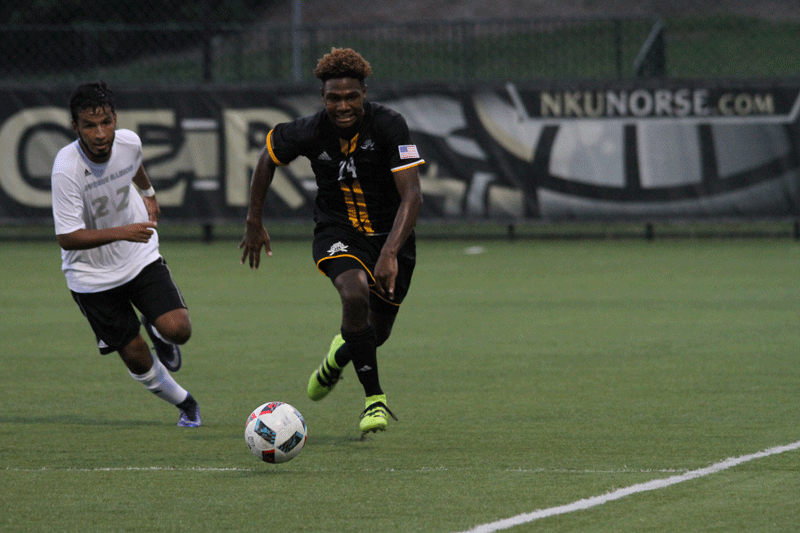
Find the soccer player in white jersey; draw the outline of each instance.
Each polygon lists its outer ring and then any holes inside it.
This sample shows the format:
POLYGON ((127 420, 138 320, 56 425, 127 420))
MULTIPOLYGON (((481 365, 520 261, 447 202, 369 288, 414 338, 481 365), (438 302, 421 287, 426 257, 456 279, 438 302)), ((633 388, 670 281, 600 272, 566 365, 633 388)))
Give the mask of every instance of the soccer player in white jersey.
POLYGON ((116 129, 117 120, 112 92, 104 82, 82 84, 72 92, 69 103, 76 140, 60 150, 55 160, 52 173, 53 212, 58 243, 62 249, 62 268, 71 294, 94 331, 101 355, 117 351, 131 376, 158 397, 178 407, 180 412, 178 427, 197 427, 201 425, 199 407, 192 395, 179 385, 168 371, 177 371, 181 365, 180 345, 188 341, 193 330, 186 305, 160 252, 156 228, 160 210, 153 187, 143 166, 141 141, 133 131, 116 129), (139 331, 143 323, 156 351, 156 358, 139 331))

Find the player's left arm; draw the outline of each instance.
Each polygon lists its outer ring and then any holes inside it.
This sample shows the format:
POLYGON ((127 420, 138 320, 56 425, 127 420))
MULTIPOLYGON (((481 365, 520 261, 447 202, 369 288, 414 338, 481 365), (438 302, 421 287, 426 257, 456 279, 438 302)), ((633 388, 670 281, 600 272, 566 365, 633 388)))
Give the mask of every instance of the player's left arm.
POLYGON ((376 264, 374 275, 376 280, 376 291, 390 300, 394 298, 395 281, 398 273, 397 254, 412 232, 416 224, 423 202, 417 164, 397 171, 393 173, 394 181, 401 198, 401 202, 392 227, 376 264))
POLYGON ((151 195, 148 191, 153 187, 146 172, 144 166, 140 164, 139 168, 136 173, 132 181, 143 193, 143 198, 145 206, 147 210, 149 220, 152 222, 157 222, 160 215, 160 207, 156 198, 154 190, 151 195))

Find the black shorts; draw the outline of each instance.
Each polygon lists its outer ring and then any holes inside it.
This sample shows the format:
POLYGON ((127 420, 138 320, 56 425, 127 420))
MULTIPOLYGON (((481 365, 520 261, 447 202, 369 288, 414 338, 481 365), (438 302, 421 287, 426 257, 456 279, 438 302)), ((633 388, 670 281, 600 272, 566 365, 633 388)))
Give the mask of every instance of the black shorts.
POLYGON ((152 323, 163 314, 178 308, 187 307, 164 259, 160 258, 144 268, 135 278, 116 288, 94 293, 78 293, 71 291, 73 297, 95 333, 100 353, 107 354, 123 348, 139 334, 141 323, 134 306, 152 323))
MULTIPOLYGON (((373 270, 388 235, 367 235, 357 231, 337 226, 321 225, 315 228, 313 246, 313 257, 319 270, 333 281, 339 274, 352 269, 361 269, 367 273, 370 287, 375 285, 373 270)), ((370 290, 370 308, 376 313, 386 315, 395 315, 408 292, 416 261, 415 236, 413 232, 400 249, 397 256, 398 266, 398 274, 395 284, 394 300, 388 300, 378 295, 374 290, 370 290)))

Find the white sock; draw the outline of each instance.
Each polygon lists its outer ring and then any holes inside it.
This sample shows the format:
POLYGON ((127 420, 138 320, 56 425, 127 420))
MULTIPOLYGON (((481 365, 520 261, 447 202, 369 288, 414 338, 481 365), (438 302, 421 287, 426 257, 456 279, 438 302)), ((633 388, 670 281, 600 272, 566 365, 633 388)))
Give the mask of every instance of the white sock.
POLYGON ((130 375, 158 397, 174 405, 178 405, 187 398, 188 392, 177 383, 164 366, 157 358, 153 357, 153 366, 147 373, 140 375, 136 375, 129 371, 130 375))

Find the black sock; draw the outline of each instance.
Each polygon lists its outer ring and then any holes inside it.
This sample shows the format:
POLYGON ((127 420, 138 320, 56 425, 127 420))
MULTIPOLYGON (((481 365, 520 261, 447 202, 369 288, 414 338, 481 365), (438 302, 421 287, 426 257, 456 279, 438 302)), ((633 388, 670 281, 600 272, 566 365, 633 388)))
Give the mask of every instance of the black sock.
POLYGON ((347 332, 342 329, 342 336, 345 341, 350 358, 353 362, 357 376, 364 389, 366 397, 383 394, 379 381, 376 348, 376 339, 375 332, 372 325, 363 330, 358 332, 347 332))

